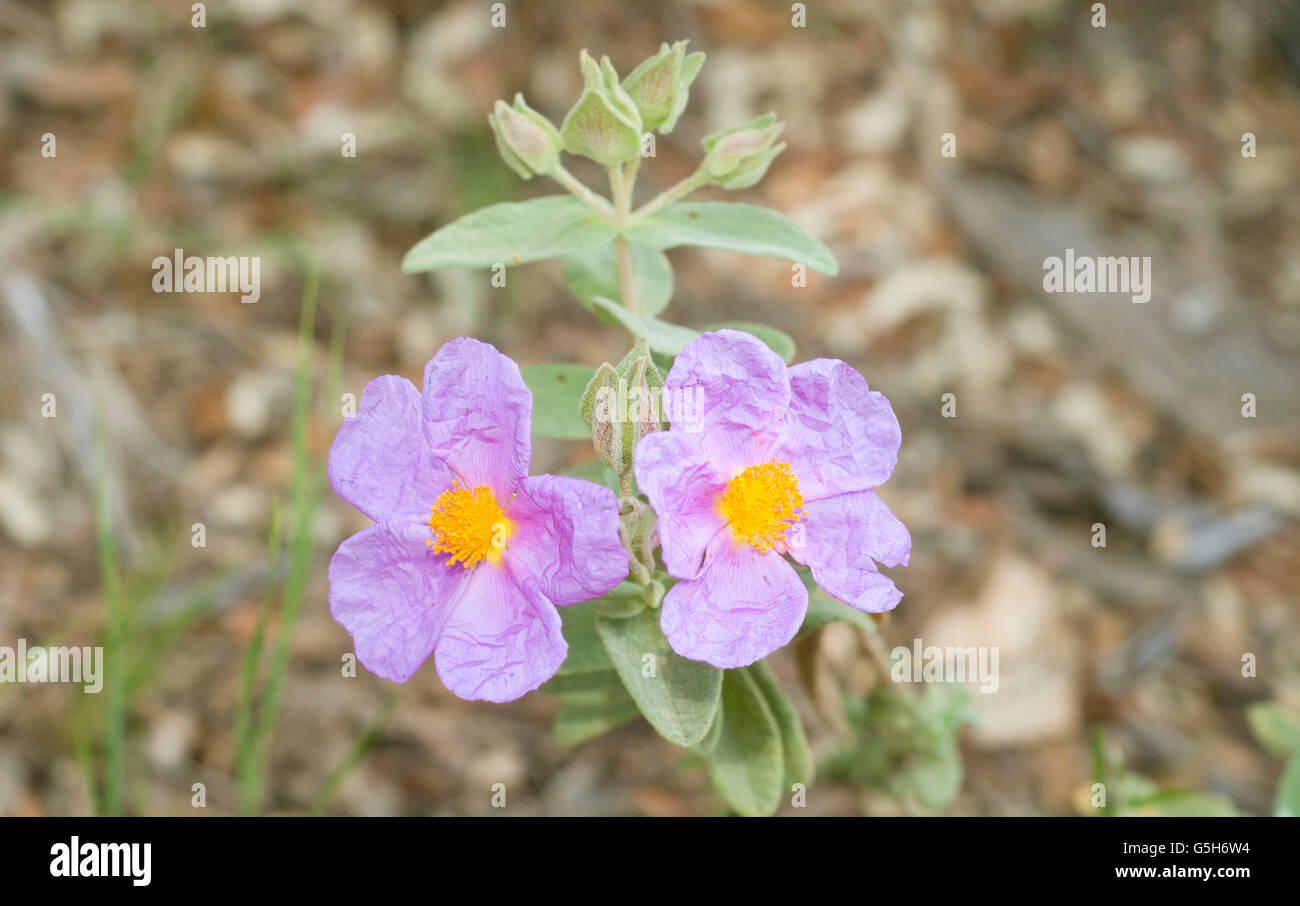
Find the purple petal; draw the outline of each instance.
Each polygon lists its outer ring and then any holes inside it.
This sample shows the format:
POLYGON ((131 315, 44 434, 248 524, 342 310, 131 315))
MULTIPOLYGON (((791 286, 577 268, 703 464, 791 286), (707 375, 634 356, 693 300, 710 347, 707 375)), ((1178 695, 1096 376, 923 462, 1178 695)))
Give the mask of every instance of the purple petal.
POLYGON ((704 334, 683 348, 665 380, 665 390, 672 412, 671 431, 700 435, 705 453, 723 475, 729 477, 754 464, 771 458, 764 453, 775 439, 790 398, 790 385, 782 359, 752 334, 726 329, 704 334))
POLYGON ((761 553, 748 546, 732 547, 714 559, 699 579, 679 582, 666 594, 662 606, 661 627, 673 649, 681 656, 725 669, 747 666, 788 643, 797 632, 807 611, 808 592, 792 567, 776 552, 761 553))
POLYGON ((610 488, 574 478, 545 475, 526 478, 516 495, 505 508, 506 516, 517 524, 508 544, 506 563, 519 580, 535 579, 542 593, 555 605, 567 605, 592 600, 610 591, 628 575, 628 554, 619 539, 619 503, 610 488))
POLYGON ((332 616, 351 634, 358 659, 371 673, 398 682, 406 682, 430 656, 465 576, 462 567, 444 567, 445 556, 436 555, 426 543, 428 532, 415 524, 385 523, 368 527, 342 542, 329 564, 329 597, 332 616))
POLYGON ((499 502, 507 500, 526 476, 531 456, 530 428, 533 397, 523 382, 518 366, 492 346, 470 338, 460 338, 446 343, 426 366, 423 396, 424 429, 434 456, 446 464, 465 487, 489 486, 499 502))
POLYGON ((566 658, 568 647, 563 637, 558 611, 532 583, 518 584, 508 571, 485 563, 470 571, 471 575, 435 648, 436 671, 448 689, 463 699, 499 702, 514 701, 552 677, 566 658))
POLYGON ((727 482, 701 451, 701 436, 677 431, 653 432, 642 439, 636 449, 634 467, 637 484, 658 516, 658 531, 664 563, 669 573, 679 578, 692 579, 699 576, 707 546, 727 525, 718 507, 718 499, 725 490, 727 482))
POLYGON ((331 447, 328 468, 331 484, 340 497, 375 521, 427 521, 431 505, 437 497, 452 482, 447 469, 433 457, 423 430, 420 392, 407 379, 387 374, 376 378, 365 388, 359 411, 344 421, 331 447))
POLYGON ((909 531, 873 491, 861 491, 828 498, 805 505, 805 516, 787 535, 787 548, 796 560, 809 566, 818 585, 837 598, 861 610, 877 613, 895 608, 902 596, 889 578, 879 573, 873 560, 889 566, 906 565, 910 557, 911 541, 909 531))
POLYGON ((789 462, 796 476, 805 502, 845 492, 864 490, 886 482, 896 463, 902 433, 887 397, 870 389, 862 375, 841 360, 817 359, 798 364, 789 370, 792 397, 775 451, 776 460, 789 462))

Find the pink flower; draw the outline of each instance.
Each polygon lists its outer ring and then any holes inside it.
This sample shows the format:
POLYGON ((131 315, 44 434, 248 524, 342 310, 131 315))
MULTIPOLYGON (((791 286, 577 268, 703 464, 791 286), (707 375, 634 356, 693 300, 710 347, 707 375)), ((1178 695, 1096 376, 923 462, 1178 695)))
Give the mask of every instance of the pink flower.
POLYGON ((879 613, 896 607, 902 594, 875 564, 906 565, 911 552, 910 534, 871 489, 883 483, 893 471, 902 436, 889 402, 844 361, 817 358, 788 369, 776 354, 749 333, 722 330, 702 335, 683 350, 665 379, 665 393, 681 399, 702 393, 703 411, 693 423, 674 422, 669 431, 649 434, 637 446, 635 462, 636 481, 657 514, 663 560, 669 573, 681 579, 664 598, 660 626, 677 654, 722 668, 744 667, 788 643, 802 624, 807 608, 808 592, 784 554, 809 567, 816 582, 834 597, 860 610, 879 613))
POLYGON ((446 343, 426 366, 423 394, 405 379, 390 375, 377 378, 366 387, 360 411, 341 426, 330 453, 329 476, 336 493, 376 522, 342 543, 329 564, 330 603, 333 616, 352 635, 358 659, 371 672, 399 683, 408 680, 432 653, 442 683, 461 698, 501 702, 516 699, 552 677, 568 654, 556 607, 596 599, 617 585, 627 575, 627 555, 619 540, 618 502, 610 489, 570 477, 528 476, 532 398, 515 363, 491 346, 467 337, 446 343))

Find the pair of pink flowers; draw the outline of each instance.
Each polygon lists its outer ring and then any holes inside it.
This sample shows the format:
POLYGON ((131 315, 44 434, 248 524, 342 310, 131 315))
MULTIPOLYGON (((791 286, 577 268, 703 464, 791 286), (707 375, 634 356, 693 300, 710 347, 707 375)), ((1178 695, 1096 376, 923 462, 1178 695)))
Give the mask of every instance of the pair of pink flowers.
MULTIPOLYGON (((341 427, 330 454, 329 473, 335 492, 377 523, 342 543, 329 566, 331 613, 352 634, 358 658, 371 672, 402 683, 432 654, 443 684, 462 698, 509 702, 553 677, 568 653, 556 607, 585 602, 609 592, 628 575, 628 557, 619 540, 618 500, 606 487, 567 477, 529 475, 532 398, 515 363, 486 344, 463 337, 445 345, 426 368, 423 393, 399 376, 380 376, 366 388, 360 412, 341 427)), ((902 436, 889 402, 843 361, 820 359, 789 367, 752 335, 726 329, 704 335, 685 348, 664 381, 667 393, 702 393, 704 405, 697 423, 647 435, 635 450, 635 477, 657 515, 664 567, 679 580, 662 601, 661 628, 677 653, 724 669, 748 665, 790 642, 806 615, 808 592, 785 555, 811 568, 814 579, 833 596, 858 609, 877 613, 895 607, 902 595, 875 564, 905 565, 911 552, 908 531, 872 490, 889 478, 902 436)))

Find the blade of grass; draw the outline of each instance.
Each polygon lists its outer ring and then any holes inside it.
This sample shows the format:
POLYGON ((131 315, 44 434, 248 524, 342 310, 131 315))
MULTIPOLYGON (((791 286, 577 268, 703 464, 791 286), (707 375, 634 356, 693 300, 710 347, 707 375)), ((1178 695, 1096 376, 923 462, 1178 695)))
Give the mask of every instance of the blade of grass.
POLYGON ((268 569, 267 587, 252 636, 243 663, 240 691, 235 717, 234 730, 236 741, 236 769, 240 790, 240 809, 242 814, 253 814, 257 811, 256 791, 251 772, 253 767, 252 754, 253 698, 265 643, 266 634, 278 582, 281 554, 281 526, 279 499, 272 499, 267 545, 268 569))
POLYGON ((86 791, 89 815, 97 818, 101 813, 98 797, 98 790, 91 724, 86 715, 86 705, 79 703, 76 709, 73 731, 73 742, 76 759, 83 773, 86 784, 86 791))
POLYGON ((292 632, 299 613, 312 562, 315 512, 321 496, 324 470, 314 464, 310 453, 308 432, 311 406, 312 342, 319 277, 319 263, 313 260, 309 265, 304 286, 300 322, 299 362, 292 419, 293 473, 291 483, 289 507, 290 532, 276 644, 269 663, 265 692, 259 708, 251 745, 245 808, 255 812, 260 808, 270 749, 287 673, 292 632))
POLYGON ((104 784, 104 812, 109 816, 120 816, 125 762, 126 708, 126 663, 127 615, 106 483, 107 452, 101 416, 96 425, 96 442, 98 465, 96 485, 96 512, 98 559, 107 612, 107 622, 105 642, 106 679, 105 686, 106 716, 104 729, 106 769, 104 784))

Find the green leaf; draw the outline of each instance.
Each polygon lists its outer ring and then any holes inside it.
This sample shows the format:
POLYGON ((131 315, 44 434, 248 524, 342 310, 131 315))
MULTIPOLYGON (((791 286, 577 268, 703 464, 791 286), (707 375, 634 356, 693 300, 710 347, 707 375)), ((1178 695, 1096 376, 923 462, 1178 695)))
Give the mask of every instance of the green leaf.
POLYGON ((1284 757, 1296 752, 1300 752, 1300 717, 1283 709, 1273 702, 1256 702, 1248 708, 1247 715, 1249 724, 1254 734, 1264 748, 1272 754, 1284 757))
MULTIPOLYGON (((622 303, 622 292, 616 264, 614 246, 610 243, 564 257, 564 274, 571 289, 581 302, 608 323, 619 324, 610 315, 599 310, 592 301, 594 297, 599 296, 622 303)), ((637 287, 638 306, 641 316, 652 317, 664 310, 670 301, 674 286, 673 272, 667 257, 662 251, 637 243, 629 243, 633 274, 637 287)))
POLYGON ((564 440, 590 439, 591 431, 583 422, 579 414, 579 406, 583 393, 595 370, 587 366, 565 363, 538 363, 526 365, 521 368, 523 379, 535 398, 532 419, 532 433, 539 436, 564 440))
POLYGON ((567 656, 556 675, 562 675, 610 670, 614 667, 606 652, 605 647, 596 629, 596 613, 584 605, 570 605, 557 608, 561 619, 563 635, 569 646, 567 656))
POLYGON ((723 672, 706 663, 688 660, 673 652, 659 628, 659 611, 647 610, 633 617, 625 619, 596 618, 596 629, 616 670, 647 721, 664 737, 679 746, 688 747, 698 743, 707 733, 718 707, 723 672))
POLYGON ((479 209, 443 227, 419 242, 407 253, 402 263, 402 272, 411 273, 448 268, 489 268, 498 263, 510 266, 547 258, 566 255, 612 241, 615 229, 574 196, 559 195, 518 202, 502 203, 479 209))
POLYGON ((662 321, 652 317, 642 317, 632 314, 617 303, 601 296, 592 297, 593 308, 601 315, 606 315, 616 323, 637 336, 645 339, 652 350, 675 356, 689 343, 701 335, 699 331, 662 321))
POLYGON ((631 702, 616 672, 610 669, 608 670, 557 675, 540 687, 542 692, 561 698, 566 705, 611 705, 621 702, 631 702))
POLYGON ((704 327, 705 332, 727 328, 747 332, 755 336, 761 340, 780 356, 787 365, 793 362, 796 352, 796 346, 794 340, 787 334, 779 329, 755 322, 741 321, 727 321, 704 327))
POLYGON ((1275 795, 1274 812, 1275 817, 1300 817, 1300 751, 1288 761, 1279 782, 1278 788, 1275 795))
POLYGON ((742 815, 752 817, 769 815, 778 808, 783 791, 784 767, 779 727, 756 682, 745 669, 726 670, 722 686, 721 730, 710 759, 710 772, 713 783, 734 810, 742 815))
POLYGON ((630 699, 626 698, 616 704, 598 705, 565 704, 560 709, 553 728, 554 737, 560 745, 572 746, 604 733, 635 718, 638 713, 637 705, 630 699))
POLYGON ((815 776, 815 765, 800 718, 793 704, 784 692, 772 671, 765 662, 760 661, 747 668, 773 715, 780 733, 784 768, 784 787, 788 792, 796 782, 811 786, 815 776))
POLYGON ((756 255, 782 258, 802 263, 819 272, 834 276, 839 270, 834 256, 825 245, 791 220, 773 210, 748 204, 717 201, 675 203, 623 231, 629 240, 660 249, 667 249, 683 245, 692 245, 756 255))
POLYGON ((646 608, 647 604, 642 587, 632 582, 625 581, 604 596, 589 602, 589 606, 600 616, 616 619, 624 619, 637 615, 646 608))
POLYGON ((715 749, 722 730, 723 722, 722 710, 720 706, 705 737, 698 743, 691 747, 691 751, 697 755, 708 758, 715 749))

